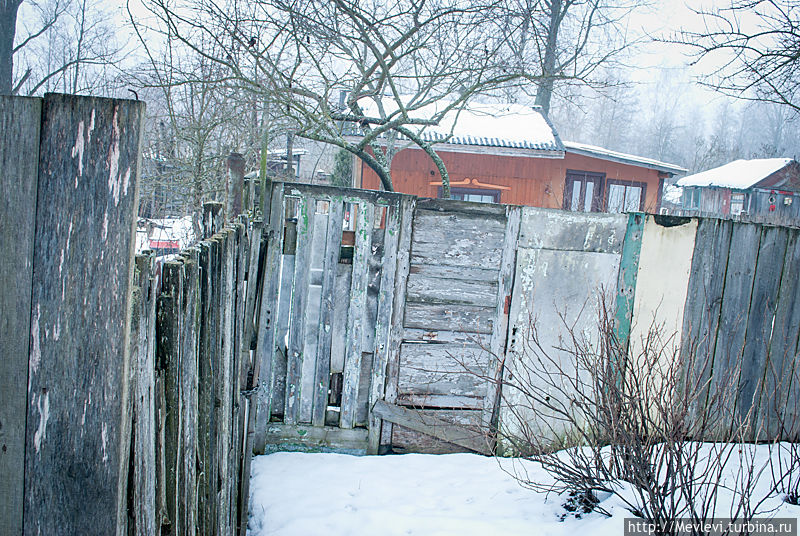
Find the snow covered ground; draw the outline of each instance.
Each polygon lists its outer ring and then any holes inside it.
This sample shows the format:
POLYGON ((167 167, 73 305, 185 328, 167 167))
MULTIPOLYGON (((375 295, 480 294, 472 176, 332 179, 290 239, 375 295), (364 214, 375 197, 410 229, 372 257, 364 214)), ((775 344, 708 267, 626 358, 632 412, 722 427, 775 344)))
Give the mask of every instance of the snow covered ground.
MULTIPOLYGON (((565 497, 524 489, 511 474, 526 472, 528 479, 545 483, 553 480, 537 463, 510 459, 499 460, 471 454, 434 455, 408 455, 361 457, 334 454, 277 453, 254 458, 252 466, 249 533, 253 536, 270 535, 293 536, 335 535, 363 536, 418 535, 557 535, 574 536, 585 534, 604 536, 622 536, 624 518, 633 517, 616 496, 599 497, 603 508, 611 517, 596 513, 582 514, 579 518, 564 509, 565 497)), ((800 507, 789 505, 776 496, 764 504, 771 517, 800 517, 800 507)), ((765 446, 758 447, 757 458, 763 462, 770 453, 765 446)), ((769 468, 759 488, 769 485, 769 468)))

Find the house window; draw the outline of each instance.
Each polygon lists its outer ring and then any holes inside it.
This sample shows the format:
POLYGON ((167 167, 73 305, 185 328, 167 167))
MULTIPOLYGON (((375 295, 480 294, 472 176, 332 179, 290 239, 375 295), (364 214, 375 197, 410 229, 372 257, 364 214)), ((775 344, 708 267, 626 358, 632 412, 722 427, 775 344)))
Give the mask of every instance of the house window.
POLYGON ((730 211, 731 215, 740 215, 744 211, 745 195, 744 193, 732 193, 731 197, 730 206, 730 211))
MULTIPOLYGON (((470 188, 463 188, 453 187, 451 190, 451 199, 475 202, 488 203, 500 203, 500 191, 498 190, 470 188)), ((439 191, 439 197, 443 197, 442 189, 440 186, 439 191)))
POLYGON ((607 182, 606 203, 606 212, 617 213, 635 211, 643 211, 646 191, 646 183, 633 181, 625 181, 609 179, 607 182))
POLYGON ((598 212, 602 210, 602 188, 605 174, 580 171, 567 170, 564 193, 563 208, 566 210, 586 212, 598 212))
POLYGON ((700 188, 684 188, 682 196, 683 207, 686 209, 699 209, 700 205, 700 188))

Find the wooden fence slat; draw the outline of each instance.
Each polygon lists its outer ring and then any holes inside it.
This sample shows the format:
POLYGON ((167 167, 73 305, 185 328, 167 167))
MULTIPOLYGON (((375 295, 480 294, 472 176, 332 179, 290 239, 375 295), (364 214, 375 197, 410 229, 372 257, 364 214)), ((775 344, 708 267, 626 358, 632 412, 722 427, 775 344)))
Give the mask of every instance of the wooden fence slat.
POLYGON ((140 536, 155 536, 160 528, 160 519, 157 523, 156 480, 156 443, 155 394, 156 390, 155 373, 155 291, 153 277, 153 265, 154 257, 150 255, 137 255, 136 262, 138 275, 139 301, 138 306, 133 313, 132 337, 137 336, 133 342, 135 350, 132 364, 136 371, 133 389, 134 438, 133 453, 133 475, 132 490, 133 520, 129 531, 140 536))
POLYGON ((335 290, 335 281, 340 255, 344 209, 343 201, 331 200, 328 213, 323 262, 323 274, 317 348, 312 411, 312 425, 317 426, 324 426, 327 407, 331 365, 332 327, 335 290))
MULTIPOLYGON (((248 274, 247 259, 249 246, 248 223, 246 216, 240 216, 239 221, 235 226, 235 238, 234 255, 235 277, 234 281, 235 295, 234 299, 235 311, 232 380, 231 390, 233 403, 232 446, 230 450, 231 462, 232 532, 238 532, 241 526, 242 516, 246 517, 246 510, 242 511, 243 503, 247 502, 242 494, 242 483, 249 478, 243 474, 246 462, 250 457, 246 449, 246 404, 247 377, 249 370, 249 344, 243 343, 247 333, 245 312, 247 299, 246 280, 248 274)), ((247 468, 249 476, 249 464, 247 468)))
POLYGON ((232 366, 233 348, 234 278, 233 253, 234 239, 232 230, 226 228, 218 235, 220 246, 218 259, 220 268, 220 293, 219 300, 220 314, 219 351, 217 363, 218 378, 216 384, 216 396, 219 403, 217 414, 217 438, 216 447, 217 465, 215 477, 219 486, 217 498, 218 502, 217 529, 219 534, 229 534, 231 530, 231 505, 230 458, 232 415, 232 366))
POLYGON ((358 390, 360 380, 364 327, 364 316, 367 299, 367 289, 369 265, 368 261, 371 254, 371 243, 375 206, 371 204, 359 204, 358 209, 355 233, 355 246, 353 256, 353 267, 347 325, 347 343, 344 363, 342 397, 340 420, 340 427, 345 429, 352 428, 355 424, 357 408, 358 390))
MULTIPOLYGON (((405 301, 406 287, 409 274, 412 231, 412 225, 416 204, 416 197, 403 197, 399 203, 400 223, 397 252, 397 266, 395 276, 393 306, 389 330, 389 339, 387 345, 387 351, 386 376, 384 392, 384 399, 389 403, 396 403, 398 392, 400 354, 401 343, 403 339, 404 320, 406 305, 405 301)), ((379 445, 391 445, 392 427, 390 423, 383 422, 381 426, 379 445)))
MULTIPOLYGON (((764 385, 770 339, 772 335, 788 238, 788 233, 786 229, 771 227, 762 228, 752 294, 746 326, 746 337, 742 355, 742 366, 736 405, 736 421, 747 422, 751 427, 748 438, 752 440, 766 439, 764 431, 758 428, 766 425, 764 419, 769 417, 768 412, 762 412, 760 406, 764 385)), ((767 409, 769 401, 764 397, 764 409, 767 409)))
POLYGON ((182 319, 180 367, 182 436, 181 471, 182 514, 181 529, 187 534, 195 534, 197 526, 197 473, 198 405, 198 352, 199 330, 199 253, 197 249, 189 249, 184 264, 184 279, 180 312, 182 319))
POLYGON ((271 191, 268 230, 268 239, 264 273, 261 282, 262 287, 256 353, 254 365, 254 384, 258 386, 255 414, 254 453, 264 453, 266 428, 271 416, 272 389, 274 384, 274 362, 276 346, 275 332, 276 328, 275 316, 277 306, 280 265, 282 251, 284 220, 284 206, 283 183, 274 183, 271 191))
POLYGON ((378 400, 382 400, 385 394, 386 370, 389 357, 389 341, 394 303, 399 241, 403 214, 400 208, 402 207, 398 204, 387 208, 386 219, 386 226, 383 243, 383 254, 377 310, 375 325, 375 338, 373 358, 370 379, 370 388, 368 406, 368 454, 378 454, 382 422, 372 410, 378 400))
POLYGON ((248 242, 246 288, 245 310, 244 314, 245 328, 244 335, 242 341, 242 350, 249 360, 249 354, 255 331, 255 316, 257 288, 257 280, 259 267, 260 249, 263 225, 263 221, 257 220, 251 224, 251 228, 248 234, 248 242))
POLYGON ((214 460, 214 407, 215 403, 214 388, 215 377, 213 363, 215 348, 216 318, 213 298, 215 282, 214 272, 216 267, 212 242, 204 241, 199 244, 200 306, 200 324, 198 358, 198 420, 197 457, 198 515, 197 524, 199 533, 208 534, 213 532, 214 506, 215 499, 213 474, 214 460))
POLYGON ((181 372, 181 344, 182 324, 181 311, 183 307, 183 263, 171 260, 162 266, 162 292, 157 303, 157 313, 158 361, 163 364, 166 408, 164 455, 166 470, 165 491, 167 499, 167 514, 169 522, 169 533, 173 535, 180 534, 185 506, 182 486, 183 482, 183 424, 181 372))
POLYGON ((286 377, 287 367, 287 351, 286 342, 289 331, 292 294, 292 286, 294 278, 296 255, 282 255, 280 269, 280 287, 277 304, 278 309, 275 316, 277 322, 275 339, 276 345, 273 375, 275 379, 272 388, 272 414, 283 416, 285 409, 286 377))
POLYGON ((0 96, 0 174, 0 194, 3 200, 3 209, 0 213, 0 249, 3 253, 0 259, 0 332, 0 374, 4 385, 0 392, 0 510, 0 534, 21 534, 23 519, 25 425, 27 408, 26 400, 31 312, 31 295, 38 173, 38 161, 42 100, 0 96))
POLYGON ((701 388, 696 401, 690 401, 692 420, 696 422, 699 416, 704 414, 708 396, 708 388, 714 364, 714 358, 726 272, 728 264, 732 227, 731 222, 723 222, 719 220, 701 219, 698 224, 687 293, 687 302, 685 307, 681 341, 681 355, 689 370, 687 380, 693 388, 701 388))
POLYGON ((42 108, 31 306, 31 336, 26 435, 24 531, 31 534, 87 533, 113 534, 127 530, 127 485, 131 419, 128 413, 130 351, 129 334, 131 287, 133 272, 140 153, 145 104, 141 102, 47 94, 42 108))
POLYGON ((428 415, 379 400, 372 410, 381 418, 410 429, 466 448, 487 455, 491 453, 489 442, 483 435, 466 429, 462 425, 454 424, 438 418, 433 415, 428 415))
POLYGON ((289 337, 287 356, 286 389, 285 399, 284 420, 285 424, 295 424, 299 421, 302 390, 302 375, 303 363, 305 359, 314 359, 312 355, 306 356, 306 343, 307 307, 309 284, 309 271, 312 250, 314 231, 314 222, 316 211, 316 203, 314 199, 302 198, 299 203, 299 219, 297 227, 297 241, 289 337))
POLYGON ((781 437, 785 440, 796 440, 800 431, 800 412, 798 407, 800 388, 797 375, 800 369, 797 365, 798 341, 798 326, 800 326, 800 230, 792 229, 789 234, 777 305, 772 338, 770 342, 768 362, 764 383, 766 396, 771 397, 767 404, 762 404, 762 411, 767 412, 770 418, 765 418, 767 436, 773 438, 781 437))
POLYGON ((714 362, 710 387, 711 393, 718 397, 722 397, 723 407, 718 419, 718 433, 722 438, 734 429, 736 390, 739 381, 746 335, 747 318, 749 313, 761 233, 760 225, 750 224, 733 225, 730 247, 728 268, 726 272, 714 362))
POLYGON ((508 330, 508 314, 511 301, 511 293, 516 262, 516 252, 522 215, 522 207, 506 206, 507 219, 498 276, 498 286, 496 298, 495 314, 489 348, 487 376, 490 378, 487 384, 481 423, 485 430, 490 431, 495 427, 500 399, 500 384, 502 377, 502 356, 505 347, 508 330))

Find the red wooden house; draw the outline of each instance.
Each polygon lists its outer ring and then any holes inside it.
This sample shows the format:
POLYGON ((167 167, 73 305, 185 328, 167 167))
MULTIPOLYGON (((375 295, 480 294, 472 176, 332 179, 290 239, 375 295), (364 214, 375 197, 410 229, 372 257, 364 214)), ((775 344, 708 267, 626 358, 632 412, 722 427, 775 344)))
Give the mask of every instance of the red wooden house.
MULTIPOLYGON (((481 105, 461 113, 455 126, 447 125, 423 133, 428 140, 441 139, 452 131, 450 137, 435 146, 449 173, 452 197, 458 199, 597 212, 619 212, 633 210, 657 212, 664 180, 675 175, 685 174, 687 170, 675 165, 573 142, 562 142, 549 120, 538 109, 516 105, 481 105)), ((441 197, 441 178, 432 160, 421 150, 412 145, 395 155, 391 168, 393 184, 396 191, 424 197, 441 197)), ((365 164, 356 157, 354 169, 354 185, 361 188, 380 189, 379 177, 365 164)))

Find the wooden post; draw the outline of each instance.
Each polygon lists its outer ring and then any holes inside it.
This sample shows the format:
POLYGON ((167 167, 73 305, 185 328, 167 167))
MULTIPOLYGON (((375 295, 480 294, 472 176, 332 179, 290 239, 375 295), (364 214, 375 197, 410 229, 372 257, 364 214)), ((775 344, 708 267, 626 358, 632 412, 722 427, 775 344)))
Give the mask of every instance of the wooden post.
POLYGON ((0 380, 3 386, 0 390, 0 534, 21 535, 22 525, 25 446, 26 399, 31 311, 31 295, 38 170, 38 160, 42 100, 0 96, 0 174, 0 195, 4 201, 0 215, 0 286, 4 289, 0 293, 0 380))
POLYGON ((135 350, 135 356, 132 360, 132 367, 136 369, 133 405, 134 418, 133 483, 133 533, 142 536, 155 536, 160 528, 156 515, 156 466, 155 375, 155 288, 153 278, 153 263, 154 259, 152 255, 137 255, 136 260, 140 301, 133 314, 133 321, 137 329, 131 332, 136 335, 136 340, 131 340, 135 350))
POLYGON ((228 171, 227 180, 227 197, 226 208, 227 218, 231 220, 243 212, 243 196, 245 180, 245 160, 242 154, 237 152, 232 152, 226 159, 226 166, 228 171))
POLYGON ((369 266, 368 260, 371 255, 371 244, 375 205, 368 203, 358 204, 357 223, 355 233, 355 243, 347 325, 347 343, 345 355, 340 422, 340 428, 353 428, 355 423, 358 388, 360 381, 366 303, 369 266))
POLYGON ((131 298, 142 127, 145 109, 143 102, 47 94, 43 102, 34 247, 30 361, 28 387, 25 475, 24 533, 33 534, 122 534, 126 533, 128 460, 130 447, 130 418, 128 414, 131 298))

